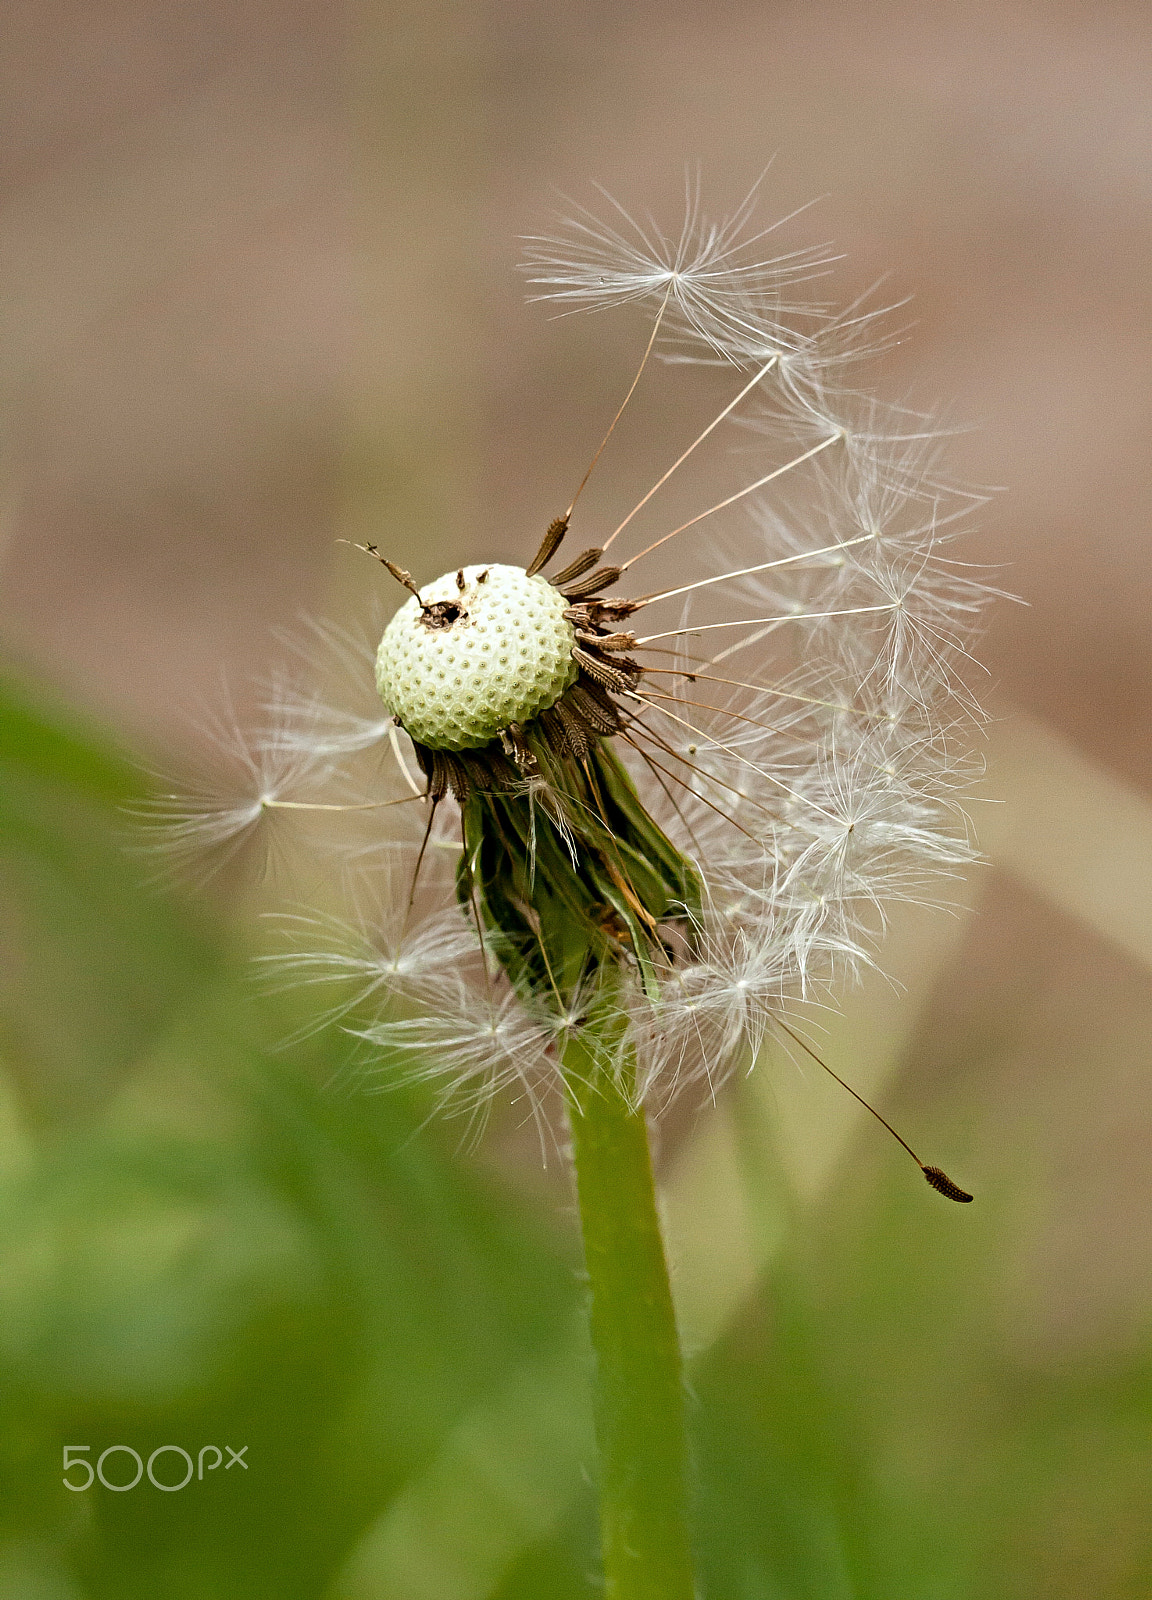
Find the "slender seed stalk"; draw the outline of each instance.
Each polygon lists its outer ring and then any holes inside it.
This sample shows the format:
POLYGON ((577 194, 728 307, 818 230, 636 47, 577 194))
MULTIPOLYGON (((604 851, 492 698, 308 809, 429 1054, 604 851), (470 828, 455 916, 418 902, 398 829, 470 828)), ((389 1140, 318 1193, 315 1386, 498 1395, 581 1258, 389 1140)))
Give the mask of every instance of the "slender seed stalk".
POLYGON ((694 1600, 695 1592, 688 1530, 685 1419, 681 1356, 656 1205, 645 1117, 631 1097, 634 1064, 629 1060, 624 1079, 606 1063, 595 1019, 572 1036, 564 1051, 564 1067, 590 1298, 591 1335, 597 1363, 596 1429, 600 1455, 601 1530, 607 1600, 694 1600))

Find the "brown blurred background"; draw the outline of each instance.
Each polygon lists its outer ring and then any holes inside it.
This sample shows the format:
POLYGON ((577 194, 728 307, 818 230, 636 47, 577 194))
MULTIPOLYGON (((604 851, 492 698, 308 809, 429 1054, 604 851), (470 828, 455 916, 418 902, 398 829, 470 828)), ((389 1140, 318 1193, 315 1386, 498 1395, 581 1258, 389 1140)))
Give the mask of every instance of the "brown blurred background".
MULTIPOLYGON (((1040 1352, 1141 1338, 1152 1314, 1149 888, 1152 432, 1152 14, 1139 4, 771 5, 435 5, 420 10, 309 1, 7 0, 0 95, 0 625, 6 651, 153 753, 195 744, 186 714, 266 667, 272 630, 304 612, 356 616, 378 588, 376 571, 335 539, 371 534, 425 578, 459 557, 524 553, 566 500, 631 373, 637 324, 550 319, 523 301, 515 237, 546 225, 557 189, 587 200, 589 178, 676 226, 686 163, 700 163, 710 210, 732 206, 771 158, 766 215, 824 196, 798 230, 843 249, 837 296, 846 300, 887 271, 886 294, 913 294, 914 335, 884 361, 887 392, 943 404, 961 425, 952 460, 963 476, 1000 487, 968 549, 1029 605, 998 605, 983 649, 999 717, 988 790, 1016 808, 1009 843, 972 890, 979 907, 925 998, 896 1099, 965 1105, 978 1168, 1018 1158, 1037 1174, 1034 1215, 1019 1248, 1004 1335, 1040 1352), (997 788, 996 750, 1019 762, 997 788)), ((665 453, 677 400, 645 399, 629 452, 605 458, 595 506, 615 506, 665 453)))

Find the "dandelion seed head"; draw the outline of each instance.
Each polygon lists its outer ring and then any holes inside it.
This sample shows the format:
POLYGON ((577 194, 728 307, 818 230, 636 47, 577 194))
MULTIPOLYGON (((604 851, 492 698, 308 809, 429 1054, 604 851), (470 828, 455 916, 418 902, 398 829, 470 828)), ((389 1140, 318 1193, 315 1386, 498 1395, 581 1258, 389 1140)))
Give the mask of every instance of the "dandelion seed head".
MULTIPOLYGON (((636 220, 606 195, 599 210, 580 206, 525 251, 531 290, 563 311, 643 311, 648 345, 667 356, 663 382, 692 382, 697 361, 732 375, 731 400, 693 440, 669 440, 669 468, 600 528, 577 506, 587 475, 528 565, 468 564, 422 585, 390 566, 411 591, 382 633, 374 669, 384 720, 366 704, 333 710, 310 689, 277 682, 268 729, 247 756, 245 796, 185 803, 178 820, 188 847, 243 838, 292 790, 321 805, 366 762, 359 789, 390 810, 367 816, 376 854, 357 863, 388 878, 373 913, 347 926, 299 916, 283 977, 320 988, 340 981, 334 1014, 386 1064, 380 1079, 416 1076, 435 1084, 437 1099, 474 1109, 502 1085, 529 1097, 557 1076, 564 1045, 610 988, 619 1023, 611 1049, 635 1054, 638 1095, 657 1106, 690 1083, 714 1088, 737 1064, 750 1061, 796 997, 820 997, 872 964, 893 901, 931 899, 976 853, 959 797, 977 770, 969 751, 980 711, 967 680, 987 588, 951 551, 983 496, 951 481, 944 468, 947 431, 909 405, 888 405, 855 384, 858 363, 890 344, 880 307, 862 300, 839 312, 807 295, 832 261, 825 247, 771 253, 774 228, 755 224, 756 191, 726 222, 710 222, 691 183, 679 230, 636 220), (659 493, 675 472, 684 483, 704 458, 732 481, 686 521, 670 528, 659 493), (645 588, 646 558, 662 548, 677 558, 675 587, 645 588), (596 542, 573 558, 559 547, 582 518, 596 542)), ((371 686, 371 657, 334 630, 328 636, 345 674, 371 686)))

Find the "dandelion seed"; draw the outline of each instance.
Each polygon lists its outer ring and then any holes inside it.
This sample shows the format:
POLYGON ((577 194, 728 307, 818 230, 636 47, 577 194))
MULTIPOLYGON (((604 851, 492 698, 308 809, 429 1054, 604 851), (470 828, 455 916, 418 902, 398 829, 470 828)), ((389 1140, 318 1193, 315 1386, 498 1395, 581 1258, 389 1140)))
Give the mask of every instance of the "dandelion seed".
POLYGON ((331 776, 330 762, 321 752, 292 745, 282 720, 262 733, 250 734, 243 730, 231 708, 203 721, 201 731, 213 741, 220 758, 217 772, 203 779, 197 788, 156 794, 130 812, 148 825, 143 846, 169 868, 190 869, 202 879, 218 869, 249 841, 259 836, 262 867, 266 868, 276 847, 277 833, 268 825, 272 818, 312 795, 319 797, 331 776))

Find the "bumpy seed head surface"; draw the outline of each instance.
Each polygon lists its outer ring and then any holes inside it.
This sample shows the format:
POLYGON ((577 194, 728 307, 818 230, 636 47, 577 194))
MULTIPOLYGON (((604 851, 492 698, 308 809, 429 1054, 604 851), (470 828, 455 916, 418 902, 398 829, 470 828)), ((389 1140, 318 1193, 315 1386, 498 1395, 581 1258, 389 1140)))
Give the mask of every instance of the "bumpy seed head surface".
POLYGON ((484 747, 512 722, 522 723, 555 703, 579 674, 572 656, 574 630, 563 614, 569 602, 541 576, 529 577, 520 566, 493 565, 462 568, 463 589, 454 571, 425 586, 401 607, 385 630, 377 655, 376 680, 381 699, 414 740, 428 748, 452 751, 484 747))

